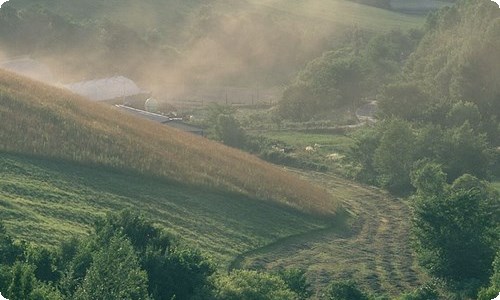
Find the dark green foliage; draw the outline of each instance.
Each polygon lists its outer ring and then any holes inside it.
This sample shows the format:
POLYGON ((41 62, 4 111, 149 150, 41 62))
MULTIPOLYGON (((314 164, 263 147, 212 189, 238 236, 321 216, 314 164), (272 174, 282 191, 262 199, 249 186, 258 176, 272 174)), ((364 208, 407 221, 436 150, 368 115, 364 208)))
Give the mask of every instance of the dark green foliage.
POLYGON ((29 298, 33 290, 35 284, 34 267, 28 264, 20 262, 16 262, 11 269, 11 279, 10 283, 8 287, 7 294, 8 299, 13 300, 25 300, 29 298))
POLYGON ((382 94, 380 96, 379 109, 384 117, 395 118, 399 118, 412 121, 419 121, 424 119, 424 115, 429 104, 429 98, 417 83, 413 82, 411 83, 397 83, 388 85, 382 90, 382 94))
POLYGON ((22 257, 23 253, 23 248, 15 243, 11 237, 7 233, 5 226, 0 222, 0 265, 11 265, 18 259, 22 257))
POLYGON ((375 169, 379 175, 378 181, 382 186, 395 193, 403 193, 408 191, 411 187, 409 175, 415 158, 415 142, 416 138, 411 125, 407 122, 400 120, 393 120, 388 122, 384 129, 379 145, 373 155, 373 161, 375 169))
POLYGON ((36 288, 33 291, 30 296, 30 300, 62 300, 64 299, 63 295, 59 292, 59 290, 50 285, 44 284, 38 284, 36 288))
POLYGON ((332 300, 369 300, 370 298, 365 293, 361 291, 353 281, 335 281, 329 285, 327 290, 325 299, 332 300))
POLYGON ((294 292, 298 295, 298 299, 307 299, 312 296, 311 285, 307 281, 307 279, 305 275, 305 271, 298 269, 285 269, 278 272, 277 275, 283 279, 290 290, 294 292))
POLYGON ((376 180, 377 174, 374 163, 373 155, 375 151, 379 146, 382 133, 378 128, 366 127, 357 131, 353 135, 356 144, 351 148, 351 158, 358 163, 360 168, 355 174, 355 178, 360 181, 372 184, 377 184, 376 180))
POLYGON ((119 299, 131 299, 129 300, 149 299, 147 288, 147 273, 141 269, 138 259, 129 240, 123 237, 117 235, 110 238, 108 244, 94 254, 93 261, 84 279, 82 284, 75 293, 74 299, 83 300, 93 300, 100 299, 104 300, 119 299))
POLYGON ((288 119, 294 119, 302 121, 307 121, 320 112, 329 111, 344 106, 354 106, 361 101, 364 90, 364 80, 363 61, 351 53, 346 49, 328 52, 309 63, 306 67, 299 75, 296 83, 288 87, 284 92, 282 99, 279 104, 278 112, 281 117, 288 119))
POLYGON ((221 114, 218 117, 214 127, 214 132, 217 139, 221 141, 226 145, 239 148, 244 147, 245 143, 245 134, 238 120, 234 116, 221 114))
POLYGON ((59 273, 55 270, 53 254, 46 249, 41 247, 29 246, 26 251, 26 261, 34 266, 34 272, 36 279, 45 282, 56 282, 59 278, 59 273))
POLYGON ((478 296, 478 300, 489 300, 493 299, 499 295, 500 291, 500 251, 497 251, 496 257, 493 263, 493 273, 490 279, 490 284, 488 287, 484 288, 479 292, 478 296))
POLYGON ((183 250, 176 246, 172 245, 172 239, 145 218, 129 210, 125 210, 117 214, 112 214, 96 223, 97 240, 99 245, 107 244, 113 235, 120 234, 130 240, 133 247, 139 258, 139 264, 147 273, 150 279, 148 286, 149 293, 156 299, 170 299, 175 296, 181 299, 189 299, 204 291, 208 286, 208 278, 214 271, 213 267, 198 251, 187 249, 183 250))
POLYGON ((149 286, 149 290, 154 299, 170 299, 174 297, 177 299, 195 299, 209 293, 211 287, 208 279, 214 272, 214 266, 203 257, 199 251, 188 249, 175 248, 165 252, 148 248, 145 253, 145 257, 141 258, 145 269, 148 273, 150 279, 149 286))
POLYGON ((152 223, 144 217, 128 209, 127 209, 115 214, 108 214, 106 218, 102 218, 96 222, 95 227, 98 243, 103 244, 109 241, 111 237, 117 234, 121 234, 127 237, 136 251, 143 253, 148 246, 157 249, 167 249, 171 243, 170 237, 165 234, 161 229, 154 227, 152 223))
POLYGON ((319 114, 345 107, 353 109, 357 108, 365 97, 375 97, 381 86, 388 83, 400 70, 401 66, 411 52, 416 46, 422 34, 414 30, 405 33, 398 30, 394 30, 386 33, 381 33, 369 38, 363 32, 355 31, 339 48, 324 53, 319 57, 312 61, 300 72, 295 81, 286 88, 278 107, 278 113, 282 118, 306 121, 319 114))
POLYGON ((210 137, 232 147, 239 148, 245 148, 246 144, 246 135, 241 126, 241 125, 234 115, 235 111, 231 106, 227 106, 216 104, 211 104, 208 111, 208 115, 205 121, 211 132, 210 137))
POLYGON ((419 257, 421 263, 431 275, 454 283, 458 282, 469 285, 469 289, 475 289, 488 278, 488 270, 492 263, 495 248, 499 239, 497 228, 499 211, 499 198, 497 193, 482 182, 470 175, 465 175, 457 179, 451 186, 443 185, 443 178, 442 171, 433 164, 426 164, 413 173, 412 179, 417 188, 417 194, 413 200, 413 232, 416 239, 415 249, 419 257), (436 185, 431 178, 435 178, 442 182, 436 185), (438 189, 442 185, 442 191, 428 192, 438 189))
POLYGON ((286 283, 279 276, 247 270, 236 270, 225 276, 221 276, 216 279, 215 288, 215 295, 216 299, 225 300, 290 300, 299 299, 297 294, 290 290, 286 283))

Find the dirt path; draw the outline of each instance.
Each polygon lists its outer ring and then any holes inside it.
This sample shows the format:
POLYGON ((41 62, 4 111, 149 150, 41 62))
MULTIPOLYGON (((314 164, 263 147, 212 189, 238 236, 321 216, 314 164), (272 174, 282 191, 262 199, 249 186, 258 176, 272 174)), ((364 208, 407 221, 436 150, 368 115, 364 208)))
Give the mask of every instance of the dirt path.
POLYGON ((409 242, 409 210, 407 204, 377 189, 360 185, 334 176, 320 173, 299 172, 300 175, 327 188, 337 198, 342 199, 343 205, 347 212, 354 216, 350 232, 340 228, 337 224, 330 227, 279 240, 267 246, 242 254, 233 262, 232 267, 277 269, 285 267, 297 267, 306 270, 309 279, 317 292, 327 286, 332 279, 355 279, 365 290, 392 295, 397 295, 418 285, 422 274, 416 269, 409 242))

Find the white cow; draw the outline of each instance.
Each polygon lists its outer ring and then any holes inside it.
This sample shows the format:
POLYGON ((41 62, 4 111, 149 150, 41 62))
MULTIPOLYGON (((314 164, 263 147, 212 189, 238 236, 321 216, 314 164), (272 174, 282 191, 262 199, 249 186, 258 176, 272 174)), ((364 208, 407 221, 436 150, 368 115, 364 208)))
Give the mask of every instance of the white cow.
POLYGON ((4 298, 1 293, 0 291, 0 300, 7 300, 9 299, 4 298))

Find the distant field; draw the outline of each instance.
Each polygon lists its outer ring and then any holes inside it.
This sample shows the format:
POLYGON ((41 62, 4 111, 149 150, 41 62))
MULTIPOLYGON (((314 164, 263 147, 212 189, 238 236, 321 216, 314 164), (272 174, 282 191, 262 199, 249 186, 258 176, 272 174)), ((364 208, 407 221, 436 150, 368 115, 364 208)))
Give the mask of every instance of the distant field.
POLYGON ((454 3, 444 1, 434 0, 391 0, 391 8, 394 10, 406 13, 415 14, 425 14, 432 10, 436 10, 441 8, 445 6, 450 6, 454 3))
POLYGON ((334 152, 347 153, 354 142, 352 138, 343 135, 325 134, 316 134, 304 133, 289 131, 270 131, 261 133, 263 136, 286 143, 295 147, 300 151, 306 149, 304 147, 318 145, 317 151, 324 153, 330 153, 334 152))
POLYGON ((424 18, 420 16, 413 16, 373 7, 349 1, 335 0, 290 1, 284 0, 271 1, 267 0, 248 0, 248 2, 257 7, 263 7, 267 8, 271 11, 282 12, 295 16, 303 18, 304 17, 321 22, 327 22, 331 24, 354 26, 372 31, 387 30, 398 28, 405 29, 422 26, 424 18))
POLYGON ((318 218, 312 215, 305 214, 282 205, 254 199, 231 193, 218 193, 177 184, 170 184, 131 172, 115 171, 100 167, 88 167, 73 163, 34 158, 0 152, 0 217, 14 237, 44 245, 53 245, 72 236, 86 235, 97 215, 102 217, 106 212, 132 208, 152 219, 159 225, 176 234, 184 241, 201 249, 223 268, 238 254, 263 246, 281 238, 327 227, 333 222, 333 218, 318 218))

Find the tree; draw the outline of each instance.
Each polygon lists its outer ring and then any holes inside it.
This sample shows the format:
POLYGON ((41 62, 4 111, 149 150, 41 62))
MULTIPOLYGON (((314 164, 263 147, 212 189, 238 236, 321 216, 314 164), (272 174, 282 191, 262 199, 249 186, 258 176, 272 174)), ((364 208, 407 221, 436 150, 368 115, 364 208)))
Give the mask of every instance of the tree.
POLYGON ((489 174, 489 168, 492 162, 492 158, 490 153, 486 136, 475 131, 467 121, 459 127, 454 127, 447 130, 443 141, 445 152, 440 154, 440 158, 443 163, 444 170, 448 175, 451 180, 455 179, 463 174, 468 173, 480 178, 487 178, 489 174))
POLYGON ((117 214, 110 214, 96 223, 96 239, 98 245, 106 245, 114 235, 124 235, 131 243, 136 254, 140 265, 148 274, 148 292, 156 299, 170 299, 174 297, 181 299, 190 299, 205 291, 209 286, 208 278, 215 271, 212 263, 204 258, 198 250, 183 248, 173 242, 171 237, 153 225, 151 221, 131 210, 124 210, 117 214))
POLYGON ((238 148, 242 148, 245 146, 246 136, 238 120, 234 116, 235 111, 232 107, 216 104, 212 104, 209 108, 208 115, 206 119, 206 124, 210 127, 211 133, 211 137, 216 140, 220 141, 229 146, 238 148))
POLYGON ((500 251, 497 251, 496 257, 493 263, 493 274, 490 279, 490 286, 481 290, 478 295, 478 300, 490 300, 495 298, 500 292, 500 251))
POLYGON ((207 294, 212 287, 208 280, 215 270, 211 262, 207 261, 198 251, 190 249, 183 249, 175 247, 166 251, 148 247, 142 259, 144 268, 147 272, 149 277, 149 291, 154 299, 193 299, 204 298, 203 295, 207 294))
POLYGON ((412 231, 415 238, 415 248, 420 262, 432 276, 454 283, 464 283, 475 285, 485 281, 489 276, 487 271, 491 265, 493 259, 494 251, 500 237, 497 229, 499 210, 498 199, 498 193, 476 178, 470 175, 461 176, 450 186, 444 186, 442 192, 429 193, 437 188, 430 177, 442 180, 442 171, 437 169, 435 165, 426 165, 413 173, 413 181, 417 188, 417 193, 413 200, 412 209, 413 214, 412 223, 412 231))
POLYGON ((405 120, 414 121, 422 120, 429 104, 430 98, 421 88, 417 83, 411 82, 413 83, 394 83, 387 86, 383 89, 378 105, 380 111, 385 117, 400 118, 405 120))
POLYGON ((16 260, 22 256, 24 251, 22 246, 15 244, 11 236, 7 233, 6 229, 0 221, 0 265, 12 265, 16 260))
POLYGON ((214 133, 215 137, 226 145, 237 148, 243 148, 245 144, 245 134, 238 120, 232 115, 221 114, 217 118, 214 128, 214 133))
POLYGON ((336 281, 331 283, 327 289, 326 298, 324 299, 333 300, 369 300, 369 296, 362 292, 356 285, 353 281, 336 281))
POLYGON ((395 119, 387 122, 383 129, 383 133, 378 148, 375 150, 373 158, 375 168, 379 175, 378 180, 380 184, 391 192, 400 193, 408 192, 411 188, 410 179, 409 175, 415 159, 415 144, 416 138, 410 123, 402 120, 395 119))
POLYGON ((283 269, 285 270, 280 270, 277 274, 280 278, 284 280, 289 289, 294 292, 298 295, 299 299, 308 299, 312 295, 310 282, 309 284, 305 275, 305 271, 298 269, 283 269))
POLYGON ((127 299, 134 300, 149 299, 147 288, 148 281, 146 272, 141 269, 133 248, 129 240, 122 236, 116 235, 111 238, 109 244, 94 254, 93 262, 88 271, 82 284, 75 294, 74 299, 83 300, 99 300, 127 299))
POLYGON ((216 299, 225 300, 289 300, 298 299, 298 295, 289 289, 285 282, 280 277, 270 274, 246 270, 235 270, 228 275, 217 277, 215 285, 215 293, 216 299))
POLYGON ((7 297, 11 300, 22 300, 29 299, 32 292, 35 284, 34 267, 28 264, 20 262, 16 262, 11 269, 11 281, 7 291, 7 297))

